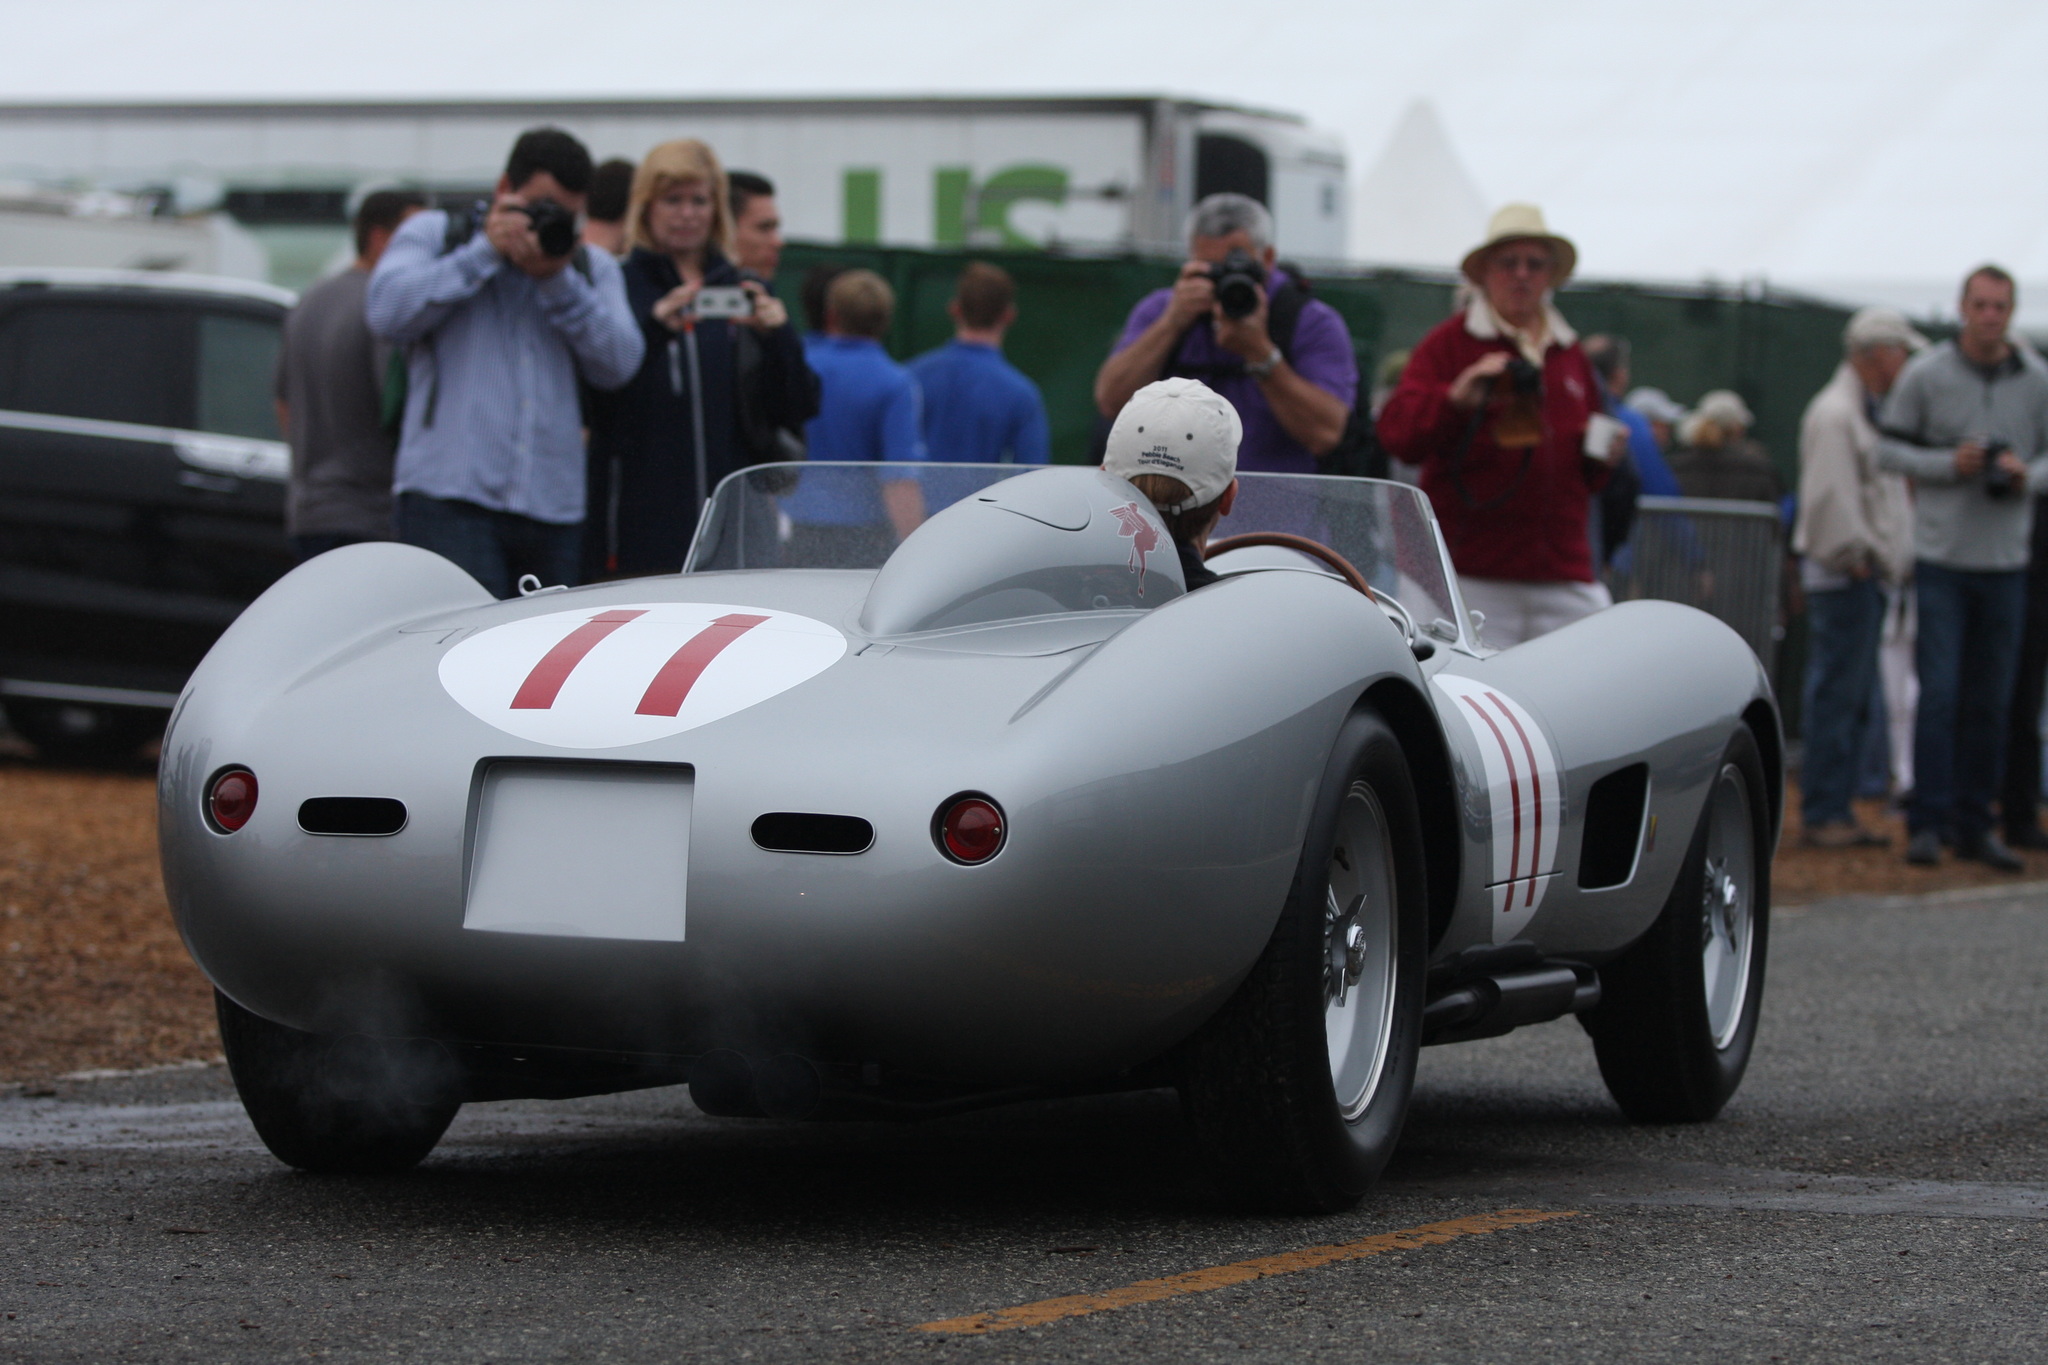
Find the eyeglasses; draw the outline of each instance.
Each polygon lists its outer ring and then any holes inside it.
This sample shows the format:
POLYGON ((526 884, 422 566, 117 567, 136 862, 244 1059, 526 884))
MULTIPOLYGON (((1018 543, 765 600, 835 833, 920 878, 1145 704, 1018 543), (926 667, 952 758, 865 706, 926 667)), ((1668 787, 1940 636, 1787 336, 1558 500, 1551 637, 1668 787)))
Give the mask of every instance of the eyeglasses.
POLYGON ((1547 254, 1533 253, 1510 253, 1493 256, 1489 262, 1489 269, 1496 269, 1506 273, 1525 273, 1532 274, 1547 273, 1552 267, 1552 260, 1547 254))

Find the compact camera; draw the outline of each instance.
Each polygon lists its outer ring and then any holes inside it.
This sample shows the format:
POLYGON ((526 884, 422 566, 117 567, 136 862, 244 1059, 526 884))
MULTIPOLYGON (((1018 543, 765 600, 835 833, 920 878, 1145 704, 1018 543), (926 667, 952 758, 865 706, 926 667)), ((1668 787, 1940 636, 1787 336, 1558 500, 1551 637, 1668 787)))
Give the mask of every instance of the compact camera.
POLYGON ((554 200, 542 198, 518 207, 528 218, 542 251, 550 258, 568 257, 578 244, 579 238, 575 213, 554 200))
POLYGON ((1257 259, 1241 249, 1232 249, 1222 262, 1209 265, 1206 275, 1212 280, 1217 303, 1226 317, 1237 320, 1246 317, 1257 311, 1261 291, 1266 283, 1266 271, 1257 259))
POLYGON ((1986 495, 1995 500, 2009 500, 2019 496, 2024 482, 2022 478, 1998 467, 1997 462, 2001 455, 2011 452, 2010 442, 1995 439, 1985 443, 1985 465, 1982 473, 1983 487, 1986 495))
POLYGON ((721 319, 744 319, 752 316, 755 310, 754 300, 742 286, 706 286, 699 289, 692 302, 691 313, 698 320, 721 319))

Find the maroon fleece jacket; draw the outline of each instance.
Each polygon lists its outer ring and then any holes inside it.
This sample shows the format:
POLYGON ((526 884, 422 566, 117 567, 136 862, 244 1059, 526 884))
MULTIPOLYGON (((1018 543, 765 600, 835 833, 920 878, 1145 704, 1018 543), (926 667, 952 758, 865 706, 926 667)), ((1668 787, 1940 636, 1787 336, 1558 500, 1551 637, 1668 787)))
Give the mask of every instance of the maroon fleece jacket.
POLYGON ((1449 402, 1449 387, 1459 374, 1489 351, 1514 351, 1509 340, 1473 337, 1461 312, 1435 327, 1416 348, 1377 423, 1381 441, 1396 458, 1422 466, 1421 483, 1434 508, 1459 574, 1485 578, 1535 582, 1594 581, 1588 537, 1588 497, 1606 482, 1608 467, 1582 456, 1588 417, 1602 409, 1599 389, 1581 347, 1552 344, 1546 349, 1540 409, 1541 437, 1533 449, 1503 449, 1495 439, 1495 427, 1508 403, 1506 381, 1497 381, 1479 427, 1458 466, 1453 460, 1473 416, 1449 402), (1527 454, 1527 470, 1517 478, 1527 454))

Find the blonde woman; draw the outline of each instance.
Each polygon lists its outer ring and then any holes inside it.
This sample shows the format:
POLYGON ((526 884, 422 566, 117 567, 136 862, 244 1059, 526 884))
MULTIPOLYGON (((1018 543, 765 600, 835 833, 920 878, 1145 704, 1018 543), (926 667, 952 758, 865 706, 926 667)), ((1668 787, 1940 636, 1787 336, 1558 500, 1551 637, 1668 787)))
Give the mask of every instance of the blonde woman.
POLYGON ((746 465, 787 458, 781 433, 797 430, 817 411, 818 387, 786 310, 758 278, 738 269, 729 259, 732 224, 725 171, 710 147, 691 138, 655 146, 635 172, 626 223, 630 252, 623 266, 629 305, 646 338, 646 357, 636 378, 616 393, 590 396, 588 578, 677 572, 704 501, 723 477, 746 465), (749 309, 739 318, 701 306, 705 289, 743 291, 749 309))

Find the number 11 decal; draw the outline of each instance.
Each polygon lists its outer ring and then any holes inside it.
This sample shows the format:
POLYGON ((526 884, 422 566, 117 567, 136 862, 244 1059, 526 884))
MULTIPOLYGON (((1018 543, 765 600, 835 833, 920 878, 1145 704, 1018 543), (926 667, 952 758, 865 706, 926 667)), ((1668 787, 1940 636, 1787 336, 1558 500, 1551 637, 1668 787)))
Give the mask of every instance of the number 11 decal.
POLYGON ((648 741, 703 725, 787 691, 834 664, 846 653, 846 637, 824 622, 779 610, 708 603, 642 603, 550 613, 500 624, 457 642, 439 661, 439 679, 450 697, 476 718, 513 735, 566 748, 606 748, 648 741))

